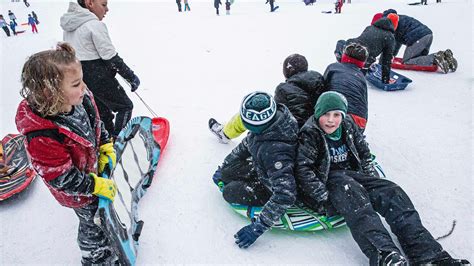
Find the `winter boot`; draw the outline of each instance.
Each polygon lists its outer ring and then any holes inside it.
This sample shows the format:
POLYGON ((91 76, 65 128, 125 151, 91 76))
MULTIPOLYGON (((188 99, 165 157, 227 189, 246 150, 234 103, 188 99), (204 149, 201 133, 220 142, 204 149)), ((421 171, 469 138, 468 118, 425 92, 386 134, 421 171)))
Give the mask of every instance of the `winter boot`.
POLYGON ((456 266, 471 265, 469 261, 465 259, 455 259, 450 256, 445 250, 441 254, 434 259, 426 262, 420 262, 414 263, 415 265, 432 266, 430 265, 443 266, 456 266))
POLYGON ((408 266, 408 263, 405 257, 400 254, 400 253, 396 251, 391 251, 393 252, 382 252, 380 256, 379 257, 379 261, 378 265, 381 266, 408 266))
POLYGON ((226 144, 230 142, 230 140, 225 134, 223 131, 223 126, 213 118, 210 118, 208 124, 209 122, 209 127, 210 131, 218 137, 219 141, 220 142, 226 144))
POLYGON ((445 74, 449 72, 449 67, 448 62, 447 62, 443 51, 438 51, 434 56, 434 64, 436 64, 445 74))
POLYGON ((457 60, 453 57, 453 53, 450 49, 446 49, 448 50, 444 51, 444 55, 445 59, 448 64, 448 67, 450 71, 455 72, 457 69, 457 65, 458 67, 457 60))

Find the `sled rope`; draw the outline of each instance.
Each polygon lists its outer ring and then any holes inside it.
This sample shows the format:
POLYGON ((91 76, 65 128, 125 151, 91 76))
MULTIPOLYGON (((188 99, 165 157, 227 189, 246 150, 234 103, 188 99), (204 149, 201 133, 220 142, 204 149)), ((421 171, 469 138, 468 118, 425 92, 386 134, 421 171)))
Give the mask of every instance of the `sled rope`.
POLYGON ((456 225, 456 220, 453 220, 452 227, 450 231, 446 234, 442 236, 436 238, 435 240, 438 240, 443 239, 451 235, 453 232, 456 225))
POLYGON ((135 91, 135 93, 137 96, 142 102, 145 106, 150 112, 154 117, 158 117, 157 113, 153 111, 149 105, 145 102, 139 94, 135 91))

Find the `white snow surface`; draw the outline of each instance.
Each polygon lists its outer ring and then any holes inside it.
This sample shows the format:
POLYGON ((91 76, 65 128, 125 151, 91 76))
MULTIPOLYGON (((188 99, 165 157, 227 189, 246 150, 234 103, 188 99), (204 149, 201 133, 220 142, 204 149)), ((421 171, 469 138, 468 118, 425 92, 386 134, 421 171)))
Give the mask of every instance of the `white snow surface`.
MULTIPOLYGON (((472 0, 445 0, 439 5, 430 0, 428 6, 408 6, 413 0, 353 0, 351 4, 345 4, 341 15, 322 14, 321 10, 333 10, 333 1, 321 0, 312 6, 306 6, 300 1, 278 1, 279 10, 272 14, 264 1, 236 1, 229 16, 225 16, 225 7, 220 8, 221 16, 216 16, 212 1, 189 1, 192 12, 178 13, 175 1, 111 1, 105 20, 118 53, 142 80, 138 92, 157 113, 171 121, 171 132, 169 142, 158 167, 154 182, 141 202, 140 215, 145 222, 140 242, 138 264, 321 264, 367 265, 368 261, 353 240, 347 228, 315 233, 299 233, 276 230, 265 233, 249 250, 241 250, 234 243, 233 234, 250 222, 234 212, 224 201, 211 179, 211 175, 239 140, 221 145, 206 127, 210 116, 224 122, 236 113, 243 96, 255 89, 273 93, 276 86, 283 81, 282 63, 286 56, 296 52, 305 55, 312 70, 324 73, 326 66, 335 61, 333 53, 337 40, 358 36, 370 22, 374 14, 390 8, 419 19, 433 30, 434 36, 431 52, 451 48, 460 65, 457 72, 448 74, 398 71, 414 80, 405 91, 387 92, 369 87, 369 121, 366 135, 371 148, 390 179, 401 185, 410 196, 421 216, 423 223, 435 237, 447 234, 454 219, 457 225, 452 235, 439 242, 455 257, 462 257, 474 261, 473 251, 472 96, 473 73, 472 18, 472 0)), ((0 203, 0 265, 44 264, 80 265, 80 252, 76 242, 78 220, 73 211, 58 205, 41 180, 37 179, 28 189, 16 198, 0 203)), ((38 34, 27 32, 19 36, 8 38, 0 31, 0 90, 1 118, 0 135, 17 132, 14 119, 20 96, 20 73, 26 58, 33 53, 53 47, 63 37, 58 18, 67 10, 67 1, 32 1, 29 10, 20 2, 1 0, 0 12, 6 16, 10 8, 21 22, 25 22, 29 11, 34 10, 39 16, 38 34)), ((136 96, 129 93, 135 105, 134 115, 151 115, 136 96)))

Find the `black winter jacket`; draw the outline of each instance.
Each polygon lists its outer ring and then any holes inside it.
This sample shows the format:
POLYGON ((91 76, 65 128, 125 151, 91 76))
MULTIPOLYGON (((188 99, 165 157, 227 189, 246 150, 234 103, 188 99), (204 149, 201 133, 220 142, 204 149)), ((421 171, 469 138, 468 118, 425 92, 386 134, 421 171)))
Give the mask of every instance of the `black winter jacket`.
POLYGON ((285 83, 280 83, 275 90, 275 101, 285 105, 296 119, 299 127, 302 127, 309 117, 314 114, 314 106, 319 96, 327 89, 325 89, 323 76, 319 73, 315 71, 306 71, 294 75, 287 79, 285 83))
POLYGON ((368 100, 367 85, 365 77, 360 68, 351 63, 341 63, 337 62, 328 66, 325 71, 324 76, 325 83, 328 90, 338 92, 345 96, 348 102, 348 113, 353 114, 368 119, 368 100))
POLYGON ((399 15, 399 21, 398 26, 395 32, 395 36, 396 44, 393 55, 397 55, 402 45, 411 46, 423 37, 429 34, 433 34, 433 32, 425 25, 419 21, 412 17, 404 15, 399 15))
POLYGON ((235 160, 241 161, 246 159, 251 156, 260 182, 266 186, 272 193, 269 201, 265 204, 259 217, 264 224, 271 226, 285 213, 287 209, 293 205, 296 199, 296 187, 294 173, 294 164, 296 157, 298 126, 295 119, 284 105, 278 104, 276 118, 275 122, 258 135, 251 132, 243 140, 226 158, 222 167, 224 168, 226 164, 233 164, 235 160))
MULTIPOLYGON (((326 183, 330 168, 330 156, 324 132, 320 129, 316 118, 312 116, 301 129, 299 135, 299 144, 298 148, 295 175, 298 191, 304 197, 311 197, 313 190, 318 189, 320 182, 326 183)), ((351 164, 355 166, 356 170, 375 177, 375 171, 372 164, 370 151, 364 136, 359 132, 358 127, 348 116, 342 123, 343 131, 342 138, 344 138, 349 149, 351 164)))
POLYGON ((381 18, 372 25, 365 28, 365 29, 359 37, 347 40, 347 44, 352 43, 358 43, 364 46, 368 49, 369 56, 366 62, 366 67, 370 66, 375 61, 377 56, 381 55, 379 62, 382 67, 382 79, 387 84, 390 77, 391 63, 395 46, 394 28, 391 21, 387 18, 381 18))

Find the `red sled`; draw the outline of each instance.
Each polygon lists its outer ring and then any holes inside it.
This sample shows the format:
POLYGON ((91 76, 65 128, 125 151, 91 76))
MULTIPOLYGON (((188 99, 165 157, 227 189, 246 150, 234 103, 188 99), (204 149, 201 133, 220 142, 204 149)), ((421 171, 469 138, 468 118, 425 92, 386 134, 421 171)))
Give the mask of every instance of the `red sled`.
POLYGON ((0 140, 0 201, 5 200, 18 193, 26 189, 35 178, 37 173, 34 171, 27 154, 25 143, 26 139, 23 135, 15 134, 9 134, 0 140))
POLYGON ((153 136, 156 142, 160 145, 161 150, 162 152, 165 148, 168 141, 170 129, 169 121, 165 118, 161 117, 156 117, 152 119, 152 128, 153 136))
POLYGON ((438 68, 438 66, 433 64, 434 65, 429 66, 425 66, 408 64, 403 64, 402 62, 402 58, 395 57, 392 61, 391 66, 391 67, 395 69, 406 70, 420 71, 431 72, 436 72, 438 68))

